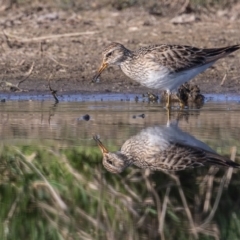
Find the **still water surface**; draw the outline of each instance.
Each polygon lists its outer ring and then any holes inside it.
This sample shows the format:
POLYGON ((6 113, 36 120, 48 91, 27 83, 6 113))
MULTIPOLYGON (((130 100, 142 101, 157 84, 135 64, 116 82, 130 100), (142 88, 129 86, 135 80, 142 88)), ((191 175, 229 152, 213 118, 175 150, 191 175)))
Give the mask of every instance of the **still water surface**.
MULTIPOLYGON (((159 104, 129 101, 95 101, 61 102, 57 105, 49 101, 9 101, 0 104, 0 129, 1 133, 0 166, 0 210, 1 224, 0 231, 1 239, 192 239, 240 239, 240 171, 223 168, 218 169, 210 166, 173 173, 155 172, 130 166, 120 174, 112 174, 103 168, 101 152, 92 137, 96 133, 110 151, 117 151, 124 142, 132 136, 139 134, 144 129, 154 127, 165 127, 168 121, 167 111, 159 104)), ((225 101, 215 102, 209 101, 200 109, 181 110, 174 109, 171 113, 171 120, 175 125, 178 120, 178 128, 206 144, 219 154, 229 157, 240 163, 239 153, 240 149, 240 106, 238 102, 225 101)))

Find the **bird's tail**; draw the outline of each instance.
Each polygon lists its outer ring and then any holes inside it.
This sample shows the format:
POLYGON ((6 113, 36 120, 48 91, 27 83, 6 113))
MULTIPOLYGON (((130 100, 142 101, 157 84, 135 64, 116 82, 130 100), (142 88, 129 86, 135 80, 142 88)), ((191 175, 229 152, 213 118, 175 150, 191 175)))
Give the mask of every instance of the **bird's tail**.
POLYGON ((236 45, 220 48, 214 48, 206 49, 204 50, 207 55, 207 63, 209 63, 217 60, 228 55, 233 52, 239 49, 240 49, 240 45, 238 45, 240 44, 236 45))
POLYGON ((231 160, 220 155, 214 153, 208 152, 207 155, 208 163, 221 166, 237 168, 240 168, 240 164, 237 163, 231 160))

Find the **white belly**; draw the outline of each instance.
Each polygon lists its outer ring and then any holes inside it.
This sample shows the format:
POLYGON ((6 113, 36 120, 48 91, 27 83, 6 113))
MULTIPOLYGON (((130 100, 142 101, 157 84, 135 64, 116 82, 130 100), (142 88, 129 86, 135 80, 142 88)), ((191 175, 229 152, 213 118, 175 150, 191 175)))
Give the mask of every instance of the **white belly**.
POLYGON ((142 85, 149 88, 154 89, 165 90, 169 92, 172 92, 177 90, 179 86, 195 77, 195 76, 204 71, 214 63, 211 63, 195 68, 180 72, 175 73, 171 73, 168 68, 160 66, 156 72, 156 67, 154 71, 150 69, 150 70, 145 68, 139 69, 133 69, 133 71, 129 71, 129 67, 128 69, 127 66, 121 65, 121 68, 124 73, 129 77, 134 80, 138 82, 142 85))

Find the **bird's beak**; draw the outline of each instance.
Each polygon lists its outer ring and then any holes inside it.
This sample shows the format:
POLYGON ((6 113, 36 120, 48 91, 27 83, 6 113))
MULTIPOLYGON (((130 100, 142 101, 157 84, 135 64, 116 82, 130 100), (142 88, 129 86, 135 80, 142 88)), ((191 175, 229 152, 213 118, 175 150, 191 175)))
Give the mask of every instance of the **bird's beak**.
POLYGON ((98 136, 94 135, 93 138, 97 143, 103 154, 105 154, 109 152, 99 139, 98 136))
POLYGON ((105 62, 104 61, 98 71, 98 73, 94 76, 93 81, 95 82, 99 77, 104 70, 108 67, 108 63, 105 62))

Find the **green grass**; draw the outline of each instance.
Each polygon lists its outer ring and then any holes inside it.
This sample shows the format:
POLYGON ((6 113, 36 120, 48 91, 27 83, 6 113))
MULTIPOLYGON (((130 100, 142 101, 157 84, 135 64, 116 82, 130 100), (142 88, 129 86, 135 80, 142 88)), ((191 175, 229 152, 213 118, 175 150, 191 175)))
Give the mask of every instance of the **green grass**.
POLYGON ((222 239, 240 239, 240 233, 239 229, 240 223, 240 193, 239 189, 240 179, 239 174, 233 174, 230 185, 224 188, 219 188, 222 178, 225 174, 224 170, 219 171, 214 177, 213 185, 211 189, 210 208, 203 214, 203 205, 206 199, 207 185, 206 178, 209 168, 203 168, 180 172, 176 175, 182 185, 178 186, 174 176, 159 172, 150 174, 146 171, 131 167, 120 175, 115 175, 108 172, 102 167, 100 152, 96 147, 80 147, 69 150, 60 150, 56 147, 26 146, 20 147, 2 146, 0 155, 0 238, 9 240, 22 239, 38 240, 43 239, 150 239, 193 239, 193 234, 188 230, 191 226, 189 218, 186 214, 186 208, 179 190, 183 191, 190 213, 200 239, 213 239, 214 234, 222 239), (217 194, 221 189, 222 193, 214 218, 201 229, 200 227, 212 210, 217 194), (162 219, 163 231, 158 233, 160 214, 166 210, 166 214, 162 219), (163 202, 167 199, 167 208, 163 210, 163 202), (171 191, 167 195, 167 187, 171 191))

